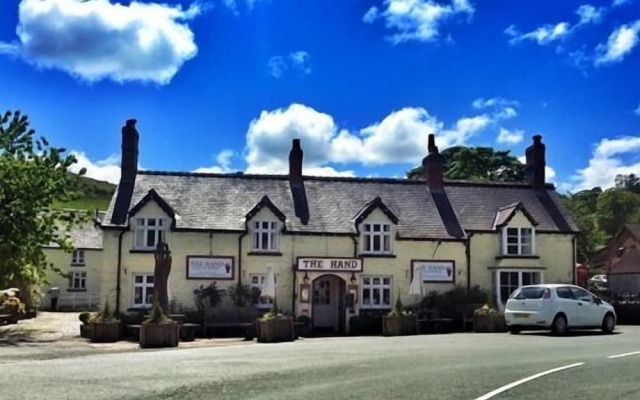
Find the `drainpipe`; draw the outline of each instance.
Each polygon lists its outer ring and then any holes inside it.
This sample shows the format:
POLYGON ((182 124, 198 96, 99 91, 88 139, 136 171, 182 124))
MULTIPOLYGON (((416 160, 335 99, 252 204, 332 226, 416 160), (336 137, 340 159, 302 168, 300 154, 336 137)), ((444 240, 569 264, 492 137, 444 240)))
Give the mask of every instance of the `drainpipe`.
POLYGON ((572 283, 575 285, 577 284, 576 277, 576 270, 577 260, 576 253, 577 235, 575 235, 572 239, 572 279, 573 279, 572 283))
POLYGON ((117 271, 117 276, 116 299, 116 303, 115 312, 117 315, 120 311, 121 284, 122 254, 122 245, 123 237, 127 229, 123 229, 118 236, 118 248, 117 271))
POLYGON ((466 255, 467 280, 467 292, 469 292, 471 287, 471 239, 473 235, 473 233, 469 233, 466 243, 465 255, 466 255))
POLYGON ((247 231, 246 230, 239 236, 238 241, 238 276, 237 280, 239 285, 243 284, 242 283, 241 263, 242 257, 242 241, 243 237, 247 235, 247 231))
POLYGON ((353 242, 354 246, 354 257, 357 257, 358 255, 358 242, 355 236, 350 236, 353 242))

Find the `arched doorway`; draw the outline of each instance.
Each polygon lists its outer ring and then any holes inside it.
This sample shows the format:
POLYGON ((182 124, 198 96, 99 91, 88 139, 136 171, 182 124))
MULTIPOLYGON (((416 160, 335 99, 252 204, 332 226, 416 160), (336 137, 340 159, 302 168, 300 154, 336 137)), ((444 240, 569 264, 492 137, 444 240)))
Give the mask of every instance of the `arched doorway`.
POLYGON ((334 275, 323 275, 313 280, 312 312, 313 326, 314 331, 323 332, 341 333, 345 331, 345 304, 344 300, 345 288, 345 281, 339 277, 334 275))

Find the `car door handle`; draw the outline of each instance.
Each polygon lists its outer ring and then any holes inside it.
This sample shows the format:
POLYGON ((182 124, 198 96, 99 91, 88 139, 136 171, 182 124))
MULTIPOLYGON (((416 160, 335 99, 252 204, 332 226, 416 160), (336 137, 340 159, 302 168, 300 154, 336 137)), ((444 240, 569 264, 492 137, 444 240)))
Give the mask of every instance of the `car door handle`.
POLYGON ((583 305, 580 301, 578 304, 578 305, 582 306, 583 305))

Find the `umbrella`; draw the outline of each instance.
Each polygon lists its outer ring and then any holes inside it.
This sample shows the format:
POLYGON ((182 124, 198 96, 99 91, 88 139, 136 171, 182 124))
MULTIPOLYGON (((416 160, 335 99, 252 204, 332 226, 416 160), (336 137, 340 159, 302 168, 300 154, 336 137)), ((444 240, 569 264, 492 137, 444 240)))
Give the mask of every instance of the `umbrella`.
POLYGON ((276 288, 275 279, 275 275, 273 271, 273 268, 270 264, 267 268, 267 273, 264 284, 261 291, 261 297, 267 297, 273 299, 275 298, 276 292, 275 294, 276 288))
POLYGON ((416 269, 418 270, 414 270, 413 281, 412 279, 411 285, 409 289, 409 294, 412 295, 417 295, 422 296, 423 294, 423 288, 421 276, 422 269, 416 269))

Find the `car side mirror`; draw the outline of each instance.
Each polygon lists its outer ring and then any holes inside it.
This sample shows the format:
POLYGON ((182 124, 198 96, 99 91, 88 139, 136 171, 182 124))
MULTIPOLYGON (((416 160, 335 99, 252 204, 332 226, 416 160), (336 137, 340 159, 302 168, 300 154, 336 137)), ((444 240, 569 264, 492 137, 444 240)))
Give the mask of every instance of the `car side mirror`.
POLYGON ((602 304, 602 300, 599 298, 594 298, 594 300, 595 304, 599 305, 602 304))

